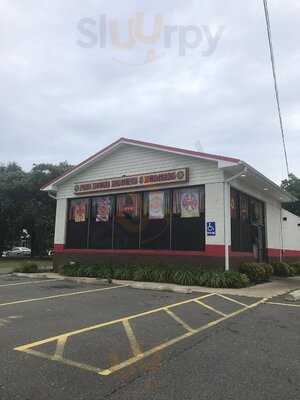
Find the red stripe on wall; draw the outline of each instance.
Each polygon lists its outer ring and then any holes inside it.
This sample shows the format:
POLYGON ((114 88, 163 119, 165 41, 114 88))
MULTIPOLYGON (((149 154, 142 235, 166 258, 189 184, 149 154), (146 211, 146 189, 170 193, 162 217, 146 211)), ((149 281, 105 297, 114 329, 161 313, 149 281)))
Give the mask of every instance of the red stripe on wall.
POLYGON ((165 250, 152 250, 130 249, 66 249, 63 244, 55 244, 54 249, 55 253, 67 253, 86 254, 109 254, 120 255, 124 254, 141 255, 171 256, 194 256, 223 257, 225 256, 225 246, 221 245, 206 245, 205 251, 187 251, 165 250))
POLYGON ((283 257, 300 257, 300 251, 296 250, 283 250, 283 251, 279 249, 267 249, 267 253, 269 257, 280 257, 281 254, 281 252, 283 257))
POLYGON ((281 253, 281 250, 279 249, 273 249, 269 248, 268 250, 267 248, 267 253, 268 257, 280 257, 281 253))
MULTIPOLYGON (((187 251, 165 250, 151 250, 129 249, 125 250, 121 249, 66 249, 63 244, 54 244, 54 253, 64 253, 68 254, 72 253, 81 254, 111 254, 120 255, 124 254, 139 255, 164 256, 190 256, 197 257, 201 256, 212 257, 225 257, 225 245, 206 245, 205 251, 187 251)), ((229 257, 237 257, 241 258, 245 257, 253 257, 253 252, 233 252, 229 246, 229 257)), ((294 250, 283 250, 283 257, 300 257, 300 251, 294 250)), ((281 249, 267 249, 267 253, 268 257, 280 257, 281 249)))
POLYGON ((54 252, 56 253, 60 253, 64 251, 64 244, 54 244, 54 252))

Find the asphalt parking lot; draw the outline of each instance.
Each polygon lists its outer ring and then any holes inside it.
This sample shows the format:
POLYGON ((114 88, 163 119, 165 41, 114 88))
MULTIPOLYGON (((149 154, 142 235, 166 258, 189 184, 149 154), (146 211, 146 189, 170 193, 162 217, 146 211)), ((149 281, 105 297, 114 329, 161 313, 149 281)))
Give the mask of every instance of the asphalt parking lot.
POLYGON ((67 281, 0 276, 0 400, 87 399, 179 399, 256 399, 260 398, 277 399, 298 399, 300 390, 300 303, 287 303, 284 297, 268 299, 218 295, 214 293, 183 294, 140 290, 123 286, 96 284, 79 284, 67 281))

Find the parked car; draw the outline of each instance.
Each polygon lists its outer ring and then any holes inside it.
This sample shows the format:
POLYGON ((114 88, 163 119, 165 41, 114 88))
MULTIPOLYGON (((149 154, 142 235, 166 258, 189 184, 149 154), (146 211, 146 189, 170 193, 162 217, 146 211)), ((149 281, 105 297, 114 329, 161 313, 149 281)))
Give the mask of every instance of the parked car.
POLYGON ((3 251, 2 256, 3 257, 30 257, 31 255, 31 249, 24 247, 13 247, 12 249, 7 251, 3 251))

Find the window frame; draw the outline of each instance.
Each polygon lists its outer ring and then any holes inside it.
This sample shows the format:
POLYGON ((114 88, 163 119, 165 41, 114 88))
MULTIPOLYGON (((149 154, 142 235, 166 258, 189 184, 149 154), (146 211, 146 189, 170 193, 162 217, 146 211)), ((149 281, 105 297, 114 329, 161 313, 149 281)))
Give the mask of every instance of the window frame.
MULTIPOLYGON (((201 185, 181 186, 179 187, 147 188, 147 190, 142 190, 129 192, 97 194, 90 196, 84 196, 69 198, 67 204, 66 227, 66 249, 80 249, 103 250, 135 250, 139 251, 148 250, 158 251, 162 250, 177 251, 194 251, 201 252, 205 251, 206 241, 206 231, 205 227, 206 215, 206 207, 205 203, 206 193, 205 183, 201 185), (196 218, 202 219, 201 232, 199 228, 199 237, 201 234, 201 245, 198 250, 192 249, 185 250, 173 248, 173 228, 173 220, 174 216, 173 211, 173 200, 174 192, 184 190, 194 189, 196 188, 203 191, 203 212, 200 208, 200 216, 196 218), (169 244, 168 248, 163 247, 150 249, 142 247, 142 235, 143 203, 145 194, 149 194, 152 192, 158 192, 160 191, 167 192, 169 196, 169 230, 169 244), (118 195, 137 194, 140 202, 138 219, 139 217, 138 247, 132 248, 115 247, 116 238, 115 234, 116 230, 117 200, 118 195), (94 243, 91 243, 91 232, 93 208, 93 200, 102 197, 109 197, 113 198, 113 209, 111 221, 112 229, 111 247, 101 248, 103 247, 96 247, 94 243), (87 228, 86 247, 80 246, 75 247, 70 243, 68 238, 69 226, 69 218, 70 208, 73 200, 87 200, 88 205, 87 218, 87 228)), ((187 220, 191 220, 195 218, 184 218, 187 220)))

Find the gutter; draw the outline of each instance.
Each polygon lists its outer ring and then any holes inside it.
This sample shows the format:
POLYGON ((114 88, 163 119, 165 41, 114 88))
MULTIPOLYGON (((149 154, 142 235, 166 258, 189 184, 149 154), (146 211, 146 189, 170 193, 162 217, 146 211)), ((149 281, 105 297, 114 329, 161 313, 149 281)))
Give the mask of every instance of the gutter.
POLYGON ((55 200, 57 200, 57 197, 50 192, 48 191, 47 193, 49 197, 55 200))

